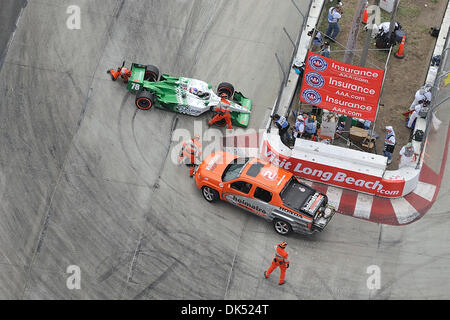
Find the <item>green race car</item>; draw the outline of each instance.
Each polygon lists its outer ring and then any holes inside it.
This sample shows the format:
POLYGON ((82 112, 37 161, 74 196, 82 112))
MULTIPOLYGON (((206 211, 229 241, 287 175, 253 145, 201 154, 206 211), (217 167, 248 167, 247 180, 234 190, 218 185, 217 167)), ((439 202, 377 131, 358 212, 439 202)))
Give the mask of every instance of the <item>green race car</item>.
POLYGON ((142 65, 133 63, 129 80, 127 86, 128 90, 136 93, 136 105, 139 109, 148 110, 155 106, 162 109, 165 109, 194 116, 198 116, 208 111, 212 110, 219 105, 222 99, 226 99, 229 103, 228 107, 231 114, 231 120, 234 125, 246 128, 249 123, 250 114, 252 107, 252 101, 239 92, 235 92, 234 87, 229 83, 224 82, 218 85, 217 94, 213 91, 211 85, 203 81, 195 79, 182 77, 175 77, 165 74, 159 75, 159 69, 152 65, 142 65))

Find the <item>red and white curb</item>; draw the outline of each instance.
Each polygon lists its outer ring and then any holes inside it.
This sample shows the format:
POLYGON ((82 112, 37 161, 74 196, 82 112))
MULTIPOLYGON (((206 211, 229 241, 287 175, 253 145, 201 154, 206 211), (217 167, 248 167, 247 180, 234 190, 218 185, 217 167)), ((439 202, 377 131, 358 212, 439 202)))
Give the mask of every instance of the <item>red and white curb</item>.
MULTIPOLYGON (((449 131, 440 172, 436 173, 424 163, 421 170, 417 187, 409 194, 401 198, 389 199, 366 194, 303 179, 301 181, 321 192, 327 195, 330 204, 334 206, 339 213, 377 223, 392 225, 403 225, 411 223, 419 219, 430 209, 438 194, 445 166, 449 139, 450 135, 449 131)), ((222 150, 242 156, 256 157, 259 156, 259 150, 262 143, 263 135, 263 131, 259 131, 261 132, 244 135, 224 137, 222 141, 222 150)))
MULTIPOLYGON (((305 183, 327 195, 330 204, 334 206, 339 213, 370 221, 372 222, 393 225, 402 225, 410 223, 419 219, 430 209, 439 191, 439 186, 435 183, 441 181, 436 178, 434 185, 420 180, 425 176, 424 171, 432 171, 427 166, 427 170, 424 165, 418 185, 414 191, 404 197, 395 199, 383 198, 357 192, 301 179, 305 183)), ((438 175, 433 172, 435 177, 438 175)))

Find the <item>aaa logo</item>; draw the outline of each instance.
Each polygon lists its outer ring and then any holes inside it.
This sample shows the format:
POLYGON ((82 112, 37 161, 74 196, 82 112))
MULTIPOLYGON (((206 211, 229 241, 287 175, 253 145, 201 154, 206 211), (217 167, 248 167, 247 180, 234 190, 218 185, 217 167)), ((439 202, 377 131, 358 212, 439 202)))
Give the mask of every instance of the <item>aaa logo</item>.
POLYGON ((321 100, 321 96, 320 95, 316 90, 312 89, 307 89, 302 91, 302 96, 305 102, 310 103, 308 104, 316 105, 320 104, 321 100))
POLYGON ((324 84, 325 82, 323 77, 319 74, 315 72, 309 72, 305 77, 307 83, 312 87, 320 89, 324 84))
POLYGON ((312 55, 308 60, 310 67, 316 71, 317 71, 321 72, 326 70, 328 66, 327 62, 321 57, 316 55, 312 55))

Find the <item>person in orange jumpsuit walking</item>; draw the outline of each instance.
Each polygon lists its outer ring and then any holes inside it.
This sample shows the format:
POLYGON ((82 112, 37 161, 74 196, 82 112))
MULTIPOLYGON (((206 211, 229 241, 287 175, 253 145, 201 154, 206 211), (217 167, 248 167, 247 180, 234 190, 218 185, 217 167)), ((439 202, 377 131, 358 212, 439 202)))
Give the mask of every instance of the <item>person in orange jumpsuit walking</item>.
POLYGON ((275 246, 276 253, 275 251, 275 257, 273 260, 271 265, 268 270, 264 272, 264 278, 268 278, 273 271, 278 267, 280 267, 280 276, 279 285, 283 285, 285 282, 284 278, 285 280, 286 269, 289 267, 288 254, 285 250, 287 243, 284 241, 275 246))
POLYGON ((178 163, 187 165, 190 169, 190 177, 193 177, 195 170, 197 166, 200 161, 200 158, 202 154, 202 146, 199 141, 201 136, 197 134, 189 141, 184 141, 180 154, 178 158, 178 163))
POLYGON ((224 120, 226 125, 228 126, 228 129, 233 129, 233 128, 231 120, 231 114, 229 108, 230 103, 225 99, 223 97, 222 99, 218 105, 212 108, 212 111, 217 113, 214 116, 208 123, 210 125, 217 123, 217 124, 224 120))
POLYGON ((127 83, 128 81, 131 76, 131 70, 127 69, 129 68, 124 67, 125 62, 124 61, 123 65, 116 70, 112 69, 111 69, 106 72, 111 75, 112 80, 115 81, 117 80, 119 76, 123 79, 124 83, 127 83))

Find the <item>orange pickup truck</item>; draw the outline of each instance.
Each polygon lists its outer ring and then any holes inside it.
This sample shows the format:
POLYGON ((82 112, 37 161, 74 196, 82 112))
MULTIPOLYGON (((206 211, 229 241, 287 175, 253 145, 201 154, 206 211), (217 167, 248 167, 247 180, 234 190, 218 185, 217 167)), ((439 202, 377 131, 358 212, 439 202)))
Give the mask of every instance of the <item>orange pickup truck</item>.
POLYGON ((195 174, 195 179, 197 187, 202 190, 203 196, 209 203, 221 199, 253 213, 273 223, 276 232, 282 235, 286 235, 292 231, 304 234, 309 234, 322 231, 335 213, 334 208, 328 204, 327 196, 300 182, 292 173, 257 158, 241 158, 236 155, 224 152, 216 152, 208 156, 199 166, 195 174))

